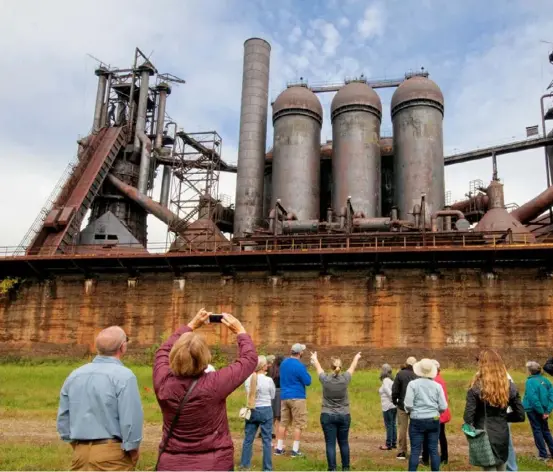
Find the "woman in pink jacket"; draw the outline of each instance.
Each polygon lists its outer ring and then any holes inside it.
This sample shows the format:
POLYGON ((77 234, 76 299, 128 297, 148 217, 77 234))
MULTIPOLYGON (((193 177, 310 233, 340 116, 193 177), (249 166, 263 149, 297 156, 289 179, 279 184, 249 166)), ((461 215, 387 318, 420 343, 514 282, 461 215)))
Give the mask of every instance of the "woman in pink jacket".
POLYGON ((208 471, 232 471, 234 450, 228 422, 226 407, 226 399, 235 390, 252 374, 257 364, 258 357, 252 340, 238 320, 229 314, 223 314, 222 323, 237 335, 238 349, 238 357, 235 362, 217 371, 206 373, 205 370, 211 360, 211 354, 204 338, 194 332, 208 322, 210 313, 202 309, 188 324, 179 328, 158 350, 155 357, 153 372, 154 390, 163 415, 163 426, 157 470, 170 471, 174 470, 187 471, 197 470, 208 471))
MULTIPOLYGON (((445 430, 445 426, 451 419, 451 414, 449 406, 440 416, 440 434, 439 438, 440 448, 441 464, 448 464, 448 444, 445 430)), ((433 360, 438 370, 438 375, 433 379, 442 386, 447 404, 449 405, 448 395, 445 381, 441 375, 441 371, 439 361, 433 360)), ((423 443, 422 464, 427 466, 429 462, 429 457, 428 450, 423 446, 427 443, 423 443)))

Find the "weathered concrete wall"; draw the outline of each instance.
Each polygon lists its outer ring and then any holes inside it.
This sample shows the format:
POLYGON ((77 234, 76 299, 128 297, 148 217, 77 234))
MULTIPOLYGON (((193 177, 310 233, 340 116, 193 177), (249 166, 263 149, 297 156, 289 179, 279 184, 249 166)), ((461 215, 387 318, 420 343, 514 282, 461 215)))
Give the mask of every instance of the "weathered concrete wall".
MULTIPOLYGON (((123 326, 131 338, 133 350, 145 349, 155 343, 202 307, 215 312, 228 311, 240 318, 261 349, 284 353, 292 342, 302 342, 326 354, 337 353, 349 354, 361 349, 370 363, 399 362, 407 355, 432 355, 447 363, 471 364, 478 348, 485 346, 499 349, 512 364, 522 365, 531 356, 541 359, 548 354, 553 338, 552 279, 541 277, 536 270, 517 270, 498 272, 494 280, 477 270, 444 271, 436 281, 419 271, 405 270, 388 271, 384 280, 353 272, 324 277, 314 273, 290 274, 275 278, 261 274, 242 274, 232 278, 202 274, 188 274, 184 280, 165 275, 145 275, 135 281, 123 277, 105 276, 87 282, 82 278, 60 278, 54 283, 27 283, 18 291, 16 299, 0 301, 0 353, 41 355, 55 353, 65 355, 86 354, 91 348, 98 329, 114 324, 123 326)), ((213 325, 202 329, 210 343, 230 347, 235 341, 224 327, 213 325)))

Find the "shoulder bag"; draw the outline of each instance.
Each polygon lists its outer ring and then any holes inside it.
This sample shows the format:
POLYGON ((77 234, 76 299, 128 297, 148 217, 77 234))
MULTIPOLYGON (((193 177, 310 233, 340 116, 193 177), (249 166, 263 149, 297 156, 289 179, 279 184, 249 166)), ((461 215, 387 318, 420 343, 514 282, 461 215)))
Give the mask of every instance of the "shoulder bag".
POLYGON ((468 441, 469 447, 469 463, 474 466, 481 467, 490 467, 496 465, 498 461, 494 454, 486 429, 487 423, 487 412, 486 403, 484 402, 484 406, 485 418, 484 429, 476 429, 470 425, 467 424, 463 425, 462 429, 468 441))
POLYGON ((239 414, 239 418, 246 420, 246 421, 250 419, 252 410, 255 409, 255 403, 257 388, 257 373, 253 373, 250 380, 249 394, 246 395, 246 406, 240 409, 239 414))
POLYGON ((161 456, 164 452, 173 433, 174 428, 179 418, 184 406, 187 402, 199 379, 195 379, 191 385, 188 391, 181 400, 179 404, 178 408, 173 419, 166 437, 160 449, 157 461, 154 470, 157 471, 159 463, 161 456))

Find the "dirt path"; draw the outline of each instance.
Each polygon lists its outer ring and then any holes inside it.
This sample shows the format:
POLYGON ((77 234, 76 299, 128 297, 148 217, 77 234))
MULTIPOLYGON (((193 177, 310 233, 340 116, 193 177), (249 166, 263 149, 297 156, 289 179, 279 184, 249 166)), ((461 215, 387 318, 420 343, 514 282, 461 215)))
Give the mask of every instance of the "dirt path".
MULTIPOLYGON (((55 421, 51 420, 35 420, 15 418, 0 418, 0 441, 26 443, 30 442, 43 444, 59 442, 55 421)), ((382 443, 383 434, 359 434, 351 433, 350 438, 350 444, 352 451, 363 451, 363 455, 382 457, 383 452, 377 449, 382 443)), ((309 452, 324 452, 325 448, 324 440, 321 432, 306 432, 302 440, 302 450, 309 452)), ((146 424, 144 430, 144 437, 143 446, 147 449, 155 450, 159 442, 161 428, 159 424, 146 424)), ((465 438, 459 433, 454 434, 450 433, 448 437, 451 457, 459 457, 466 456, 467 443, 465 438)), ((515 447, 518 453, 531 455, 535 454, 535 448, 531 434, 518 435, 514 438, 515 442, 515 447)), ((234 433, 233 437, 235 445, 239 446, 242 440, 242 434, 234 433)))

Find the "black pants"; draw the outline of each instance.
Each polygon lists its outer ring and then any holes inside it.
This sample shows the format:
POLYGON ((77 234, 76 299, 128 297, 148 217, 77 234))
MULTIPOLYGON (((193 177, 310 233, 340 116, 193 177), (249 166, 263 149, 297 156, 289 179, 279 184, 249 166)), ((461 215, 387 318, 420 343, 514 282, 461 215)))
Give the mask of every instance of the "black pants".
POLYGON ((329 471, 333 471, 337 470, 336 459, 336 442, 338 442, 342 463, 342 470, 349 470, 350 466, 350 455, 348 438, 351 419, 350 415, 322 413, 320 419, 325 438, 327 462, 329 471))
MULTIPOLYGON (((445 462, 448 461, 448 446, 445 429, 445 423, 440 423, 440 434, 439 438, 441 462, 445 462)), ((426 465, 429 461, 429 455, 427 445, 425 441, 423 444, 422 460, 426 465)))

